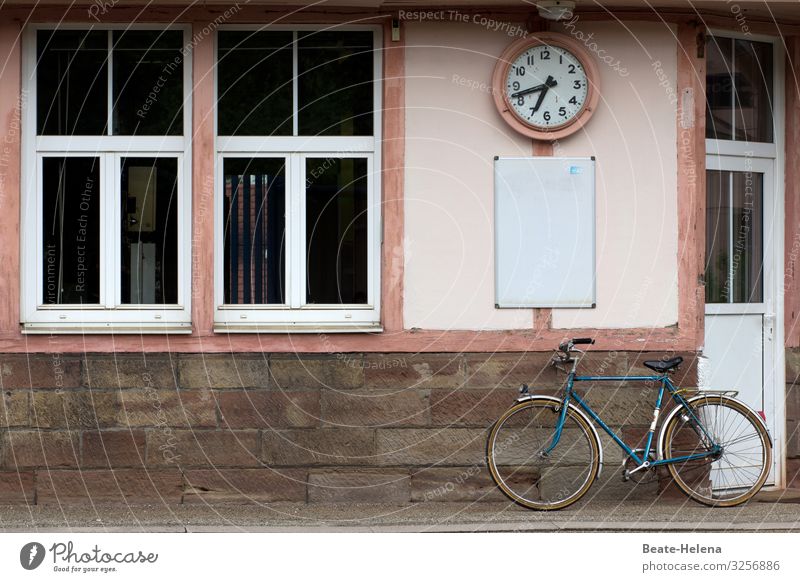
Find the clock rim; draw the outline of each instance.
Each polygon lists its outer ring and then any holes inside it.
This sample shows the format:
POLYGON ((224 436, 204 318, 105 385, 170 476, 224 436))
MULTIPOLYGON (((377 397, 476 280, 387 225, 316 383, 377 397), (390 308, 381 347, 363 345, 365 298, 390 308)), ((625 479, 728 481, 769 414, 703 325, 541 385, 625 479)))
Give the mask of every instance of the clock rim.
POLYGON ((498 58, 493 75, 492 83, 495 106, 503 119, 516 131, 534 139, 552 141, 568 136, 582 128, 593 115, 599 101, 599 71, 596 63, 584 46, 574 39, 560 33, 544 32, 531 35, 511 43, 498 58), (519 55, 530 48, 545 44, 560 47, 570 52, 579 60, 586 74, 588 86, 587 96, 581 108, 569 122, 552 128, 546 128, 529 123, 518 114, 508 100, 505 87, 508 70, 519 55))

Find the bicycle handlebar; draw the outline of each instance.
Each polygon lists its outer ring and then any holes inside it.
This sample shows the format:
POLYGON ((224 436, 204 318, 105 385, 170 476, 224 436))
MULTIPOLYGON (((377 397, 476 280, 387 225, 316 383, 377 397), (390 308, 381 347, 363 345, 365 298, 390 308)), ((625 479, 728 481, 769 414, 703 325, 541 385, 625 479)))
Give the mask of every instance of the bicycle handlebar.
POLYGON ((591 338, 574 338, 566 342, 559 345, 559 350, 563 352, 568 354, 571 349, 574 345, 587 344, 594 344, 595 340, 591 338))

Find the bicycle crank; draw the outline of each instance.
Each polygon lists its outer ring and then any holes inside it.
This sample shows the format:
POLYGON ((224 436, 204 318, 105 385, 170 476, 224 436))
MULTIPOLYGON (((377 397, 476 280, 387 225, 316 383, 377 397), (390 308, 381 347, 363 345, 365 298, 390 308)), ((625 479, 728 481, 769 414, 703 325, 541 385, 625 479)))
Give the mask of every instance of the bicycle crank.
MULTIPOLYGON (((637 464, 631 457, 626 457, 622 465, 623 470, 622 475, 623 482, 631 481, 638 484, 654 482, 656 477, 655 467, 651 466, 651 461, 655 459, 652 452, 651 452, 647 461, 641 464, 637 464)), ((644 455, 644 449, 635 449, 634 452, 640 455, 644 455)))

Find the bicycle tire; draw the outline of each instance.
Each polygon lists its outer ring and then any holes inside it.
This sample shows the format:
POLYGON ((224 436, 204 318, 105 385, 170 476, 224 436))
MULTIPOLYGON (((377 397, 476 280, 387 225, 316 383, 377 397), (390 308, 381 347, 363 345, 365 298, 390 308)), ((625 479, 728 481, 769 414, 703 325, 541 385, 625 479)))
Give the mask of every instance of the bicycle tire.
MULTIPOLYGON (((667 464, 668 470, 678 487, 691 498, 707 506, 730 507, 744 503, 759 491, 767 479, 772 463, 772 447, 769 435, 762 421, 749 407, 734 399, 720 395, 707 395, 690 399, 688 403, 696 418, 701 422, 712 439, 722 447, 722 451, 712 457, 690 461, 667 464)), ((708 446, 698 434, 696 421, 683 411, 671 417, 664 429, 662 447, 664 460, 708 451, 708 446)))
POLYGON ((524 507, 537 510, 557 510, 577 502, 587 491, 597 476, 599 469, 600 444, 587 420, 572 408, 568 407, 565 422, 560 441, 545 459, 538 454, 550 445, 562 405, 558 400, 535 397, 512 406, 498 420, 491 429, 487 443, 487 461, 493 480, 506 496, 524 507))

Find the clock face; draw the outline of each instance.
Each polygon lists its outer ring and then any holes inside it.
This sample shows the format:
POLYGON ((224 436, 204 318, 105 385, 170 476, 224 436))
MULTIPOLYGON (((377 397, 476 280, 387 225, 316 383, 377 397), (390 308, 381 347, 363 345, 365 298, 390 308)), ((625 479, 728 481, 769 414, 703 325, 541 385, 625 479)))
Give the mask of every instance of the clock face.
POLYGON ((555 129, 572 122, 582 110, 589 96, 589 81, 587 73, 579 59, 565 48, 543 44, 538 44, 519 53, 509 66, 506 74, 504 90, 505 99, 519 118, 526 124, 532 127, 544 129, 555 129))

